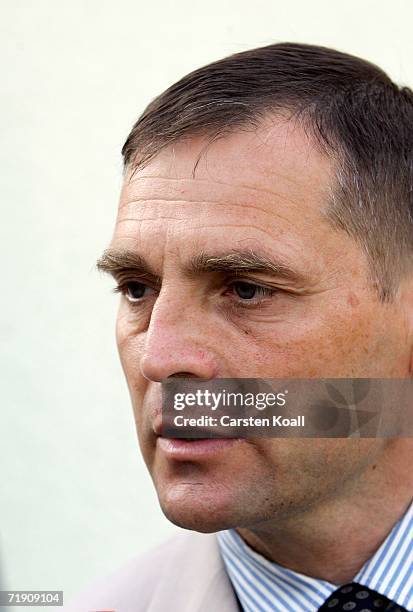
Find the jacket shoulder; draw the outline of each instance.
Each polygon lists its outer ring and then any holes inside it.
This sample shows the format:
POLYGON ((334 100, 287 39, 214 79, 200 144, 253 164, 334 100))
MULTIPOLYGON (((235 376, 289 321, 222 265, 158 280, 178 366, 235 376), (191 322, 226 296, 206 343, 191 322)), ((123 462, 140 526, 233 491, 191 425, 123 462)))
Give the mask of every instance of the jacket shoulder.
POLYGON ((198 553, 200 548, 205 546, 207 539, 210 544, 212 537, 215 541, 215 534, 206 535, 182 530, 150 551, 132 558, 107 577, 95 581, 88 587, 64 606, 63 612, 86 612, 104 610, 109 610, 115 612, 145 612, 150 609, 150 605, 156 591, 161 583, 168 582, 172 590, 183 565, 190 563, 194 553, 198 553))

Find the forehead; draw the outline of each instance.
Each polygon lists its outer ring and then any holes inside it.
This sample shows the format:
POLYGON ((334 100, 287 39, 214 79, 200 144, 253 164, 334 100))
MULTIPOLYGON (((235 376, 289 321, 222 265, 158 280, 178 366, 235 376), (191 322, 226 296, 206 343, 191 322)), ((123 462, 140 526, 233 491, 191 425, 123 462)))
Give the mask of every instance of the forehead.
POLYGON ((269 247, 273 253, 282 249, 284 255, 302 259, 302 265, 315 265, 315 254, 321 265, 319 247, 322 242, 325 257, 336 251, 332 229, 323 214, 327 206, 330 188, 334 181, 334 169, 331 161, 319 151, 301 128, 289 121, 274 120, 253 131, 239 131, 214 141, 204 137, 192 137, 165 148, 146 167, 127 173, 122 190, 118 215, 112 246, 143 251, 155 259, 168 242, 170 252, 179 251, 183 257, 189 256, 188 249, 210 250, 211 243, 220 250, 244 246, 248 248, 269 247))
POLYGON ((284 204, 284 209, 300 206, 306 216, 317 215, 325 206, 333 176, 332 162, 318 150, 303 129, 291 121, 279 119, 267 122, 254 131, 239 131, 213 141, 207 137, 194 137, 183 140, 163 150, 144 168, 127 173, 121 195, 120 208, 132 201, 145 201, 146 196, 154 202, 158 196, 180 196, 199 201, 224 201, 229 205, 245 200, 268 202, 274 206, 284 204))

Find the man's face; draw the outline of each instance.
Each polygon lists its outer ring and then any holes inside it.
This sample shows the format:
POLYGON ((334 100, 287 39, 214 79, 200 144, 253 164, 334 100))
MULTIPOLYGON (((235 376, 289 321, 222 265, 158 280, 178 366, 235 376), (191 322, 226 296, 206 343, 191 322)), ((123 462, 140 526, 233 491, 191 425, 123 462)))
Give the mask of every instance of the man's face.
POLYGON ((339 487, 355 485, 369 465, 385 452, 386 443, 374 440, 322 439, 268 439, 240 440, 191 451, 188 440, 177 448, 154 433, 161 406, 161 380, 176 376, 215 378, 405 377, 410 369, 410 336, 401 304, 381 305, 371 285, 365 256, 354 240, 342 231, 332 229, 325 215, 330 187, 334 186, 334 168, 331 161, 318 152, 301 129, 281 120, 255 132, 237 132, 205 147, 207 141, 196 137, 164 150, 150 164, 125 179, 111 250, 126 252, 145 263, 140 271, 128 265, 114 272, 122 293, 117 325, 117 343, 132 399, 141 450, 156 487, 161 506, 170 520, 182 526, 206 532, 237 526, 251 526, 266 520, 296 515, 338 493, 339 487), (246 252, 273 264, 271 268, 239 269, 246 252))

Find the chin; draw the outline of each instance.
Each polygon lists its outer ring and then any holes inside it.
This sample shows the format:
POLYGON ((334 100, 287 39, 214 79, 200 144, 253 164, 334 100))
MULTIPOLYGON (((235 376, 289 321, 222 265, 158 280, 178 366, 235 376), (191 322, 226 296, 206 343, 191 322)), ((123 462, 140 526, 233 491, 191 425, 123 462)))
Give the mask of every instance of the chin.
POLYGON ((162 491, 158 491, 158 497, 161 508, 166 518, 174 524, 182 528, 203 533, 211 533, 235 527, 240 519, 240 513, 233 499, 225 492, 220 491, 218 487, 208 488, 201 484, 189 483, 183 483, 167 487, 162 491))

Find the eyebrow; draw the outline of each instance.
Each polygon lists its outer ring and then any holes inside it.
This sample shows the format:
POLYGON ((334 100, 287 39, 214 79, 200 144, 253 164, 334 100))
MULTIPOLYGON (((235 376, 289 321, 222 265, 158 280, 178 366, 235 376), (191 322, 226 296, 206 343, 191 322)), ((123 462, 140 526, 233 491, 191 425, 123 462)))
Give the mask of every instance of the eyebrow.
MULTIPOLYGON (((185 267, 185 272, 192 276, 197 274, 214 272, 229 273, 237 275, 258 272, 274 275, 285 280, 299 284, 308 283, 308 277, 285 262, 260 254, 253 250, 233 250, 229 252, 208 254, 204 252, 198 253, 185 267)), ((154 273, 145 258, 139 254, 129 250, 108 248, 97 261, 98 270, 115 276, 126 271, 133 272, 156 279, 160 283, 160 277, 154 273)))

